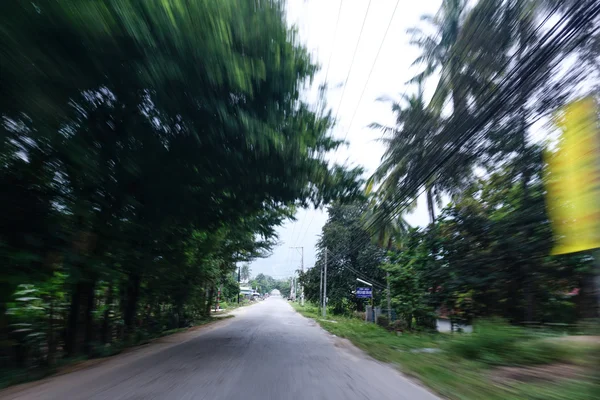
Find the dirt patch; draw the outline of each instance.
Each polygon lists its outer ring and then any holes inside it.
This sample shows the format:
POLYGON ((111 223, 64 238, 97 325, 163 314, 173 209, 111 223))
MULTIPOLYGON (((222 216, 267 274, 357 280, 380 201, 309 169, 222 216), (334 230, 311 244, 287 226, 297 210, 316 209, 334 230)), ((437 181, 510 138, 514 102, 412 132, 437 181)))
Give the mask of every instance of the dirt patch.
POLYGON ((517 382, 540 382, 538 381, 554 382, 566 379, 582 379, 589 376, 589 371, 582 367, 571 364, 560 363, 534 367, 501 367, 492 371, 491 376, 492 381, 499 384, 509 384, 517 382))
POLYGON ((351 350, 357 350, 356 346, 349 340, 348 339, 335 336, 334 341, 334 345, 335 347, 340 348, 351 350))

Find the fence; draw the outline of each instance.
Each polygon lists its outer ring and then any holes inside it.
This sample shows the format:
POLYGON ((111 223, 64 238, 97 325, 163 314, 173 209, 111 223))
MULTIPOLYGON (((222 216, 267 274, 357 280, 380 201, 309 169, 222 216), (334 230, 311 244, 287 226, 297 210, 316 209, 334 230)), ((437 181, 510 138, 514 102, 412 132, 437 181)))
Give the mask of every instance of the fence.
MULTIPOLYGON (((367 304, 365 315, 365 322, 371 322, 375 323, 380 315, 384 315, 382 316, 388 317, 388 309, 383 308, 379 307, 373 307, 367 304)), ((396 311, 392 309, 391 312, 391 316, 390 323, 396 321, 397 317, 396 311)))

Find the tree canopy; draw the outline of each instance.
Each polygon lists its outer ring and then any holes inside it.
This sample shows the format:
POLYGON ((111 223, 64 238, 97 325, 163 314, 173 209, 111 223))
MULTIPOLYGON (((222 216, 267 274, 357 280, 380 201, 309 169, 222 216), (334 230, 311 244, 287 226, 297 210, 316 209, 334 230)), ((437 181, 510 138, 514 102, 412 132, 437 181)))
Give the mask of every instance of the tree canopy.
POLYGON ((157 331, 178 327, 207 316, 218 284, 230 280, 237 264, 268 255, 276 241, 275 228, 293 215, 294 206, 321 205, 358 192, 360 170, 326 163, 325 154, 342 144, 331 137, 332 116, 323 104, 316 108, 303 100, 302 90, 311 83, 318 66, 287 23, 282 2, 178 0, 139 2, 112 0, 102 2, 46 1, 29 3, 3 2, 0 6, 2 39, 0 180, 5 190, 0 200, 0 245, 4 261, 0 279, 0 340, 11 345, 0 350, 17 364, 40 362, 54 361, 56 354, 94 353, 105 344, 130 342, 157 331), (11 327, 29 305, 13 292, 38 291, 42 310, 25 335, 15 334, 11 327), (40 348, 52 349, 51 353, 38 354, 40 348), (42 338, 31 345, 31 337, 42 338), (48 334, 43 324, 53 327, 48 334))
MULTIPOLYGON (((552 140, 540 141, 538 137, 553 137, 553 116, 572 100, 587 95, 598 98, 599 69, 595 62, 599 55, 597 44, 600 21, 600 9, 596 1, 481 0, 476 2, 444 0, 435 16, 424 16, 420 25, 408 32, 421 53, 413 63, 420 69, 401 98, 390 102, 396 124, 388 126, 375 122, 370 127, 383 133, 381 140, 385 149, 380 165, 369 179, 366 190, 373 200, 369 204, 354 204, 356 216, 336 225, 343 207, 331 207, 329 220, 322 232, 318 267, 322 267, 325 244, 331 249, 327 291, 335 294, 329 305, 338 312, 357 309, 350 282, 358 278, 384 283, 382 272, 388 272, 392 306, 406 327, 432 328, 435 316, 469 321, 479 317, 499 316, 514 322, 570 322, 599 315, 594 299, 593 258, 590 252, 557 257, 550 254, 554 241, 545 198, 543 152, 553 152, 552 140), (421 195, 427 200, 429 226, 407 229, 402 216, 413 210, 421 195), (349 255, 377 246, 381 256, 371 254, 368 261, 357 262, 349 255), (429 85, 434 89, 429 97, 423 88, 429 85), (344 281, 337 280, 338 271, 344 271, 344 281), (364 222, 358 227, 353 224, 360 219, 364 222), (345 259, 349 268, 342 268, 345 259)), ((319 279, 318 272, 308 272, 313 295, 319 279)))

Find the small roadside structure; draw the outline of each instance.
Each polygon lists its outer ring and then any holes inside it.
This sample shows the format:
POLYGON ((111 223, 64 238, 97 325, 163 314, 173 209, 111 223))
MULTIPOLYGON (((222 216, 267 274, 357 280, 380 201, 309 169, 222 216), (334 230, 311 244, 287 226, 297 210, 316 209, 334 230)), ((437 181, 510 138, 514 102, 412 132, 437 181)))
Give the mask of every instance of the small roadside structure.
POLYGON ((253 295, 254 291, 251 287, 244 286, 240 286, 240 295, 244 296, 245 297, 250 297, 253 295))

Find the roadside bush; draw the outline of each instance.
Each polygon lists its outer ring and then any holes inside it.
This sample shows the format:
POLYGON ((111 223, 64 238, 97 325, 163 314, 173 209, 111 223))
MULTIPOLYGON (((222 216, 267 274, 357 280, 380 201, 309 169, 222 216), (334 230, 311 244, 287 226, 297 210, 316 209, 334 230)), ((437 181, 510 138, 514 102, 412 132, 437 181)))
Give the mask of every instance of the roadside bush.
POLYGON ((364 312, 358 311, 354 311, 353 314, 353 318, 359 319, 363 321, 365 321, 366 317, 366 313, 364 312))
POLYGON ((384 328, 388 329, 390 325, 390 322, 387 316, 381 315, 377 317, 377 325, 378 325, 384 328))
POLYGON ((408 326, 407 322, 404 320, 395 320, 391 326, 392 330, 397 331, 403 332, 407 330, 408 326))
POLYGON ((91 358, 99 358, 108 357, 120 353, 123 349, 123 345, 119 342, 107 343, 95 342, 91 342, 91 348, 89 356, 91 358))
POLYGON ((565 358, 566 352, 563 348, 551 342, 538 339, 523 329, 508 324, 498 320, 482 321, 475 326, 474 334, 457 335, 445 345, 445 349, 449 354, 454 356, 486 363, 492 365, 508 365, 539 364, 550 363, 565 358))
POLYGON ((515 352, 507 355, 506 361, 511 364, 521 364, 530 365, 551 363, 566 359, 568 356, 568 350, 564 347, 544 339, 539 339, 537 340, 528 340, 516 343, 515 352))
POLYGON ((453 340, 448 343, 448 349, 450 353, 468 359, 480 359, 497 356, 515 350, 515 344, 523 335, 523 330, 496 320, 479 322, 474 328, 474 333, 470 335, 459 335, 453 340))

